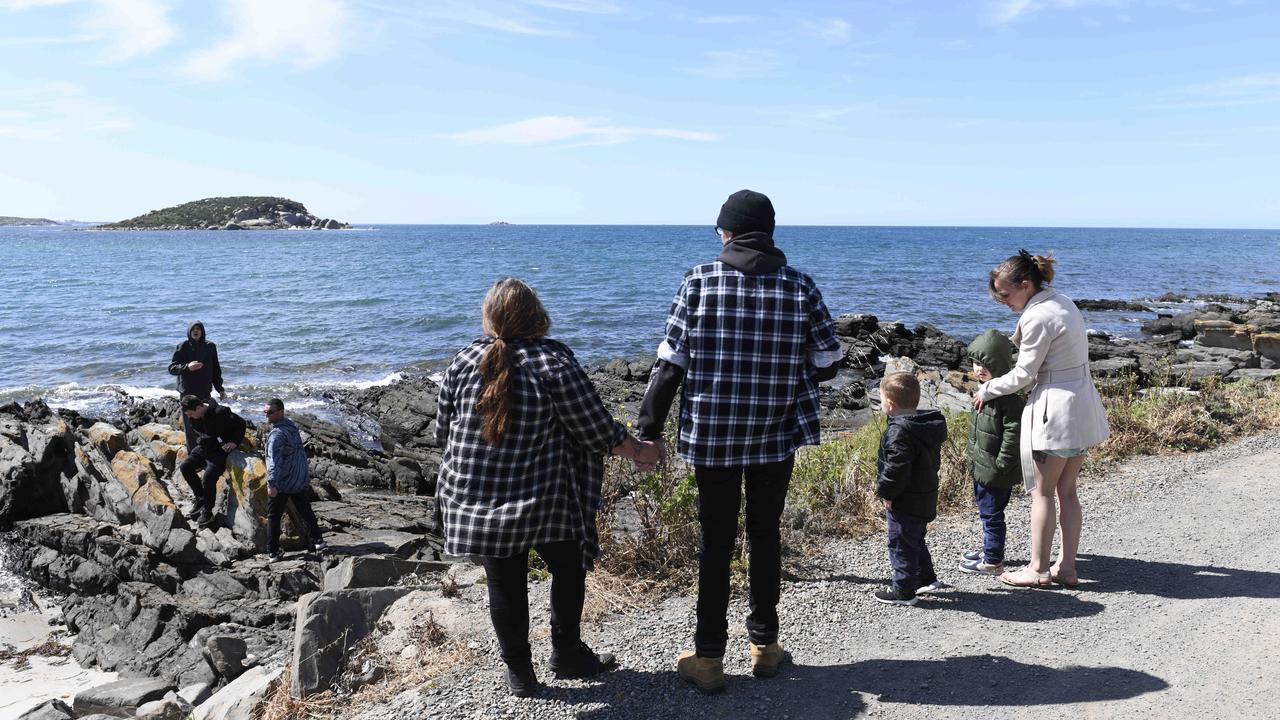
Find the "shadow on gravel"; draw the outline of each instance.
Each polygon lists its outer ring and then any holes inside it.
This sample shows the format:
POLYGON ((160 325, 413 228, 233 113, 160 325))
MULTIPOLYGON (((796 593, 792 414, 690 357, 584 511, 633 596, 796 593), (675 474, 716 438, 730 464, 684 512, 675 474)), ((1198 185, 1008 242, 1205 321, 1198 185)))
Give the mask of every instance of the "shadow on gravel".
POLYGON ((940 660, 873 660, 828 668, 799 668, 797 671, 828 675, 825 683, 833 687, 846 687, 877 696, 881 702, 963 706, 1031 706, 1126 699, 1166 689, 1169 685, 1158 677, 1139 671, 1116 667, 1066 667, 1060 669, 1022 663, 1003 656, 979 655, 944 658, 940 660))
POLYGON ((692 717, 701 720, 739 720, 750 717, 788 717, 794 720, 817 718, 835 720, 862 717, 867 708, 848 666, 824 667, 805 667, 788 663, 781 666, 778 677, 768 680, 758 680, 747 675, 726 675, 727 687, 725 692, 714 695, 704 695, 678 678, 675 672, 649 672, 621 669, 608 675, 599 683, 587 688, 567 688, 541 696, 571 705, 603 704, 605 706, 577 711, 575 717, 602 720, 619 717, 638 718, 692 717), (627 688, 625 696, 618 690, 623 687, 627 688))
POLYGON ((972 592, 960 590, 951 590, 920 596, 919 608, 925 610, 948 610, 973 613, 991 620, 1033 623, 1048 620, 1089 617, 1100 613, 1105 609, 1101 603, 1081 599, 1076 594, 1060 592, 1050 589, 1007 590, 1002 587, 985 592, 972 592))
POLYGON ((1269 599, 1280 598, 1280 573, 1162 562, 1100 555, 1079 555, 1078 570, 1082 579, 1079 590, 1093 592, 1129 592, 1175 599, 1203 599, 1241 597, 1269 599))

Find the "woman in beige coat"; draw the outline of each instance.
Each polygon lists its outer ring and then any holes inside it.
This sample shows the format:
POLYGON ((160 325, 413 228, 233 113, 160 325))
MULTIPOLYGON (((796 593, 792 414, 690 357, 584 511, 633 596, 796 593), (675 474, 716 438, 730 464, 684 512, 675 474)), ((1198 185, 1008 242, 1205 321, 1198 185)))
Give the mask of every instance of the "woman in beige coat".
POLYGON ((1054 275, 1053 258, 1031 255, 1023 250, 1000 265, 990 273, 989 290, 996 300, 1021 315, 1012 339, 1019 349, 1016 366, 1009 372, 982 385, 972 403, 979 410, 986 401, 1027 389, 1029 394, 1022 420, 1021 450, 1024 484, 1032 496, 1030 564, 1017 572, 1001 574, 1000 581, 1016 587, 1047 586, 1056 582, 1071 588, 1078 584, 1076 561, 1082 526, 1082 512, 1077 493, 1077 478, 1088 448, 1104 441, 1110 435, 1105 411, 1090 374, 1087 335, 1083 317, 1071 299, 1048 286, 1054 275), (1050 565, 1055 528, 1055 496, 1063 535, 1058 561, 1050 565))

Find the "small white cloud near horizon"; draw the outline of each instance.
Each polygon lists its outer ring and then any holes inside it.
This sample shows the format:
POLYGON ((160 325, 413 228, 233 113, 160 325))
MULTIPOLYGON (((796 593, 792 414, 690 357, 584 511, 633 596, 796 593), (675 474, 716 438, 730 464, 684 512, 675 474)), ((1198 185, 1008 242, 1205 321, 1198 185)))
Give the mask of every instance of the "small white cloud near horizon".
POLYGON ((335 59, 342 51, 343 31, 348 19, 347 9, 342 0, 223 0, 231 34, 212 46, 191 54, 182 66, 183 72, 196 80, 213 82, 227 79, 233 67, 249 61, 285 62, 298 71, 310 69, 335 59))
POLYGON ((700 16, 690 18, 692 22, 699 24, 720 25, 750 24, 756 22, 756 18, 751 16, 739 15, 721 15, 719 16, 700 16))
POLYGON ((684 73, 706 78, 741 80, 746 79, 758 79, 776 76, 778 65, 776 58, 772 53, 762 52, 715 51, 705 53, 706 62, 702 65, 683 68, 684 73))
POLYGON ((23 109, 0 112, 0 141, 11 140, 54 142, 66 137, 79 136, 89 133, 109 133, 127 130, 133 127, 133 122, 114 107, 92 97, 79 85, 62 81, 35 87, 0 91, 0 104, 15 104, 23 109))
POLYGON ((363 9, 384 18, 394 18, 399 23, 406 23, 428 32, 435 32, 443 25, 464 25, 491 31, 521 35, 551 37, 561 37, 570 34, 529 10, 529 5, 498 2, 480 2, 476 0, 437 0, 419 5, 400 4, 378 0, 351 0, 363 9))
POLYGON ((623 11, 621 7, 606 0, 525 0, 531 5, 554 10, 602 15, 617 14, 623 11))
POLYGON ((851 26, 849 22, 838 18, 832 18, 819 21, 809 21, 804 23, 804 27, 807 34, 833 44, 846 44, 850 38, 851 26))
POLYGON ((516 122, 461 132, 446 134, 447 138, 470 144, 533 145, 566 144, 570 146, 625 143, 644 137, 656 137, 698 142, 712 142, 719 138, 711 133, 664 128, 640 128, 611 125, 605 119, 570 116, 541 116, 516 122))
MULTIPOLYGON (((15 12, 63 5, 85 5, 90 10, 79 24, 84 32, 79 35, 68 35, 62 42, 56 37, 45 38, 31 44, 76 44, 82 42, 103 42, 107 46, 103 61, 114 63, 127 61, 156 51, 172 43, 178 36, 177 29, 170 19, 171 6, 161 0, 0 0, 0 8, 15 12)), ((17 44, 15 39, 5 39, 12 44, 17 44)))

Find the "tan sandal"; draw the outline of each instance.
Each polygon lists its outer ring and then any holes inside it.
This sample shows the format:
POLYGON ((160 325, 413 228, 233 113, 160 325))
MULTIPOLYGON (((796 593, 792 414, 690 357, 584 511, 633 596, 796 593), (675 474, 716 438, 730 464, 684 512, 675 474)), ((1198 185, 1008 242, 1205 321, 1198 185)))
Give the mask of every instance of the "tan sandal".
POLYGON ((1006 572, 1000 575, 998 579, 1003 583, 1009 586, 1021 588, 1049 587, 1053 585, 1053 580, 1050 572, 1037 573, 1024 568, 1016 572, 1006 572))
POLYGON ((1078 587, 1080 583, 1078 574, 1074 572, 1064 574, 1059 572, 1056 568, 1051 568, 1050 575, 1053 582, 1067 588, 1074 589, 1078 587))

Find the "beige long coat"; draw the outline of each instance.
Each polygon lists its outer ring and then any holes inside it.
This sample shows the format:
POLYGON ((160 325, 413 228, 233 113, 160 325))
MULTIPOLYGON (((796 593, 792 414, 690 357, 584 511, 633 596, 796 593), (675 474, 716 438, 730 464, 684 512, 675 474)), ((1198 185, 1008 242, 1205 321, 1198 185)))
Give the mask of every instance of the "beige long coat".
POLYGON ((1024 483, 1028 490, 1035 486, 1032 451, 1086 448, 1102 443, 1110 434, 1104 407, 1089 370, 1087 333, 1083 317, 1071 299, 1052 288, 1046 288, 1033 296, 1022 312, 1012 339, 1019 348, 1017 363, 1011 371, 984 384, 978 391, 983 400, 1008 395, 1029 387, 1029 395, 1022 421, 1021 453, 1024 483))

